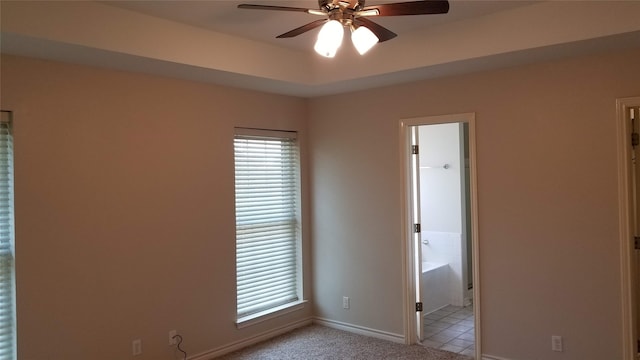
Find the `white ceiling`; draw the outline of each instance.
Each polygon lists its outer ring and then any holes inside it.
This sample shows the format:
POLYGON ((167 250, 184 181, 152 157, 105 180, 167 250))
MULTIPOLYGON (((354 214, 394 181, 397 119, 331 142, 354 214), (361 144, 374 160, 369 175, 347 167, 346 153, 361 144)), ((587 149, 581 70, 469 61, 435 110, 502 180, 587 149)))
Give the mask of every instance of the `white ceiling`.
MULTIPOLYGON (((275 39, 277 35, 315 20, 315 16, 304 13, 237 9, 238 3, 248 3, 313 8, 318 8, 316 0, 128 1, 49 1, 1 0, 0 5, 1 34, 0 50, 4 53, 140 72, 295 96, 312 97, 517 65, 569 56, 640 46, 640 1, 451 1, 450 13, 441 15, 378 17, 375 21, 397 33, 398 37, 378 45, 364 56, 359 56, 347 40, 334 59, 321 58, 312 50, 316 29, 293 39, 275 39)), ((369 0, 366 5, 392 2, 369 0)))
MULTIPOLYGON (((312 9, 318 9, 318 1, 314 0, 219 0, 217 1, 104 1, 105 4, 218 32, 252 40, 269 43, 274 45, 302 50, 312 49, 317 31, 311 31, 295 38, 277 39, 276 36, 315 20, 318 16, 295 12, 237 9, 238 4, 251 4, 285 6, 312 9)), ((447 22, 453 22, 507 10, 516 7, 530 5, 536 1, 484 0, 451 0, 449 14, 386 17, 371 19, 400 35, 447 22)), ((364 4, 371 5, 408 1, 406 0, 369 0, 364 4)))

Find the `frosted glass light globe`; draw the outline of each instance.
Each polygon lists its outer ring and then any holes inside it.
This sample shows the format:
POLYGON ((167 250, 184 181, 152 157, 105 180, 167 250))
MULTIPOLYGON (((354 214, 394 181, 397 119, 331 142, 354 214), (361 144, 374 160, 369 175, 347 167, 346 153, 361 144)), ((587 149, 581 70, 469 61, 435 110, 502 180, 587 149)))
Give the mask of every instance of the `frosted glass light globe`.
POLYGON ((362 55, 369 51, 373 46, 379 42, 379 38, 370 30, 364 26, 361 26, 352 32, 351 36, 352 42, 358 52, 362 55))
POLYGON ((317 53, 325 57, 331 58, 334 57, 342 43, 344 33, 344 29, 341 23, 336 20, 331 20, 321 27, 314 49, 317 53))

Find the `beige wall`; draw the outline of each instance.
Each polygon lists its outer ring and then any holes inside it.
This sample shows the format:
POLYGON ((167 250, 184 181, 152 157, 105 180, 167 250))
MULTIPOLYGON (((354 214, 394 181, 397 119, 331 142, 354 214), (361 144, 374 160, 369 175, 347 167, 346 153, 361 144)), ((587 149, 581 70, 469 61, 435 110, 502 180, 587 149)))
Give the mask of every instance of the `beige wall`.
POLYGON ((132 338, 143 338, 144 359, 174 359, 167 344, 167 330, 178 329, 190 354, 211 350, 311 315, 310 309, 239 331, 234 328, 234 288, 232 127, 236 125, 298 129, 309 136, 310 197, 313 259, 307 250, 307 276, 313 272, 313 312, 317 316, 393 334, 403 332, 399 151, 398 122, 403 118, 476 111, 483 349, 486 354, 512 359, 617 359, 621 353, 619 261, 615 137, 615 98, 640 95, 640 72, 637 66, 640 50, 414 83, 307 101, 197 83, 7 56, 2 58, 2 108, 15 111, 18 325, 20 360, 117 359, 130 357, 132 338), (565 336, 565 353, 550 352, 550 335, 565 336), (341 305, 341 296, 351 296, 352 308, 346 312, 341 305))
POLYGON ((233 149, 233 126, 271 127, 300 130, 305 141, 307 105, 304 100, 162 78, 7 56, 2 58, 2 108, 15 111, 15 160, 18 346, 19 360, 130 359, 132 339, 143 339, 143 359, 174 359, 173 350, 168 345, 168 330, 177 329, 184 337, 184 347, 191 355, 223 346, 310 315, 310 308, 242 330, 235 328, 235 283, 233 149))
POLYGON ((400 119, 434 115, 475 112, 477 123, 477 151, 482 331, 484 353, 510 359, 617 359, 621 357, 620 274, 618 227, 615 98, 640 95, 640 49, 627 52, 580 58, 391 87, 311 100, 310 142, 312 171, 313 240, 315 315, 397 334, 403 334, 402 296, 401 199, 398 132, 400 119), (551 353, 551 334, 565 337, 565 353, 551 353), (340 300, 342 295, 351 296, 352 310, 342 310, 340 300), (326 104, 342 104, 339 111, 326 104))

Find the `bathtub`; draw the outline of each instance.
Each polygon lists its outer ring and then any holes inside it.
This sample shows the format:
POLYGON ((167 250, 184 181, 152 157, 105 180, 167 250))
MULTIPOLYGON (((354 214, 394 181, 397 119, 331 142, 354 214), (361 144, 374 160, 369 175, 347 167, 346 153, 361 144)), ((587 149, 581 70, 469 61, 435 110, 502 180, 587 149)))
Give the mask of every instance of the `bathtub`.
POLYGON ((448 265, 447 263, 431 262, 423 262, 422 265, 422 274, 432 271, 436 270, 443 267, 447 267, 448 265))
POLYGON ((449 267, 448 263, 422 262, 421 292, 423 305, 423 316, 449 305, 449 267))

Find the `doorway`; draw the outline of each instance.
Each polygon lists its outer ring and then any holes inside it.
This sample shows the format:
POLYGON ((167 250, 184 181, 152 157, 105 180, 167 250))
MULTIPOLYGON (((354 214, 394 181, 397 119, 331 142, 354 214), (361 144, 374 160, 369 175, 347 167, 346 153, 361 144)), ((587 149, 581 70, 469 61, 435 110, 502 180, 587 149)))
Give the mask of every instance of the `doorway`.
POLYGON ((478 258, 477 215, 475 148, 475 114, 462 114, 408 119, 401 121, 401 136, 403 175, 405 187, 404 226, 405 239, 407 318, 406 325, 407 343, 417 343, 480 358, 478 258))
POLYGON ((622 294, 623 359, 628 360, 635 360, 640 359, 640 252, 640 244, 640 134, 640 110, 640 97, 617 99, 618 148, 619 190, 620 239, 622 294))

